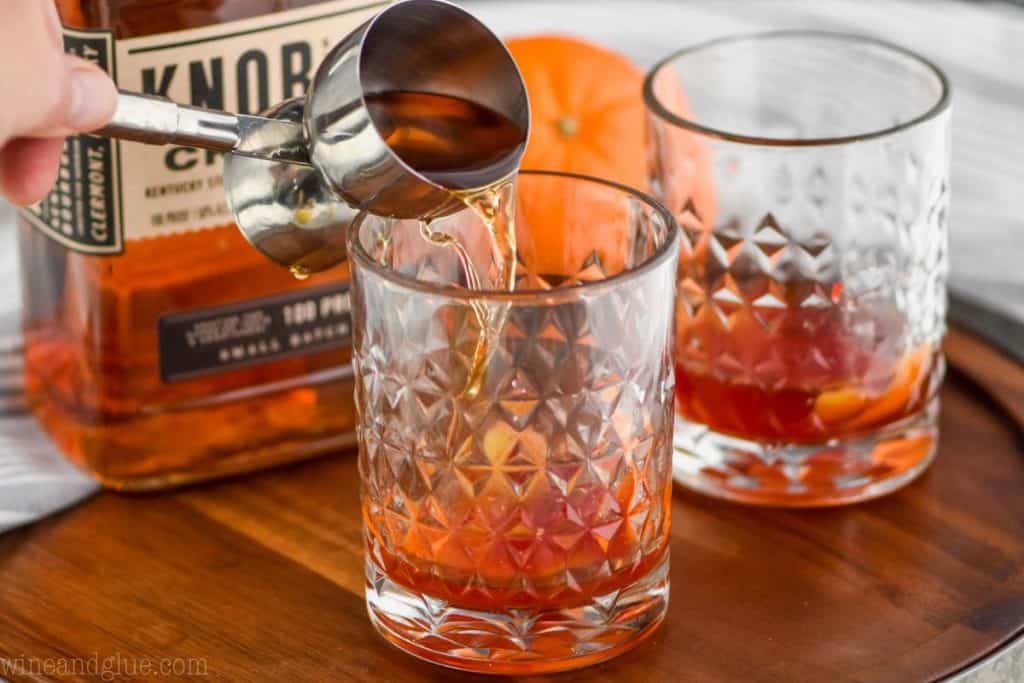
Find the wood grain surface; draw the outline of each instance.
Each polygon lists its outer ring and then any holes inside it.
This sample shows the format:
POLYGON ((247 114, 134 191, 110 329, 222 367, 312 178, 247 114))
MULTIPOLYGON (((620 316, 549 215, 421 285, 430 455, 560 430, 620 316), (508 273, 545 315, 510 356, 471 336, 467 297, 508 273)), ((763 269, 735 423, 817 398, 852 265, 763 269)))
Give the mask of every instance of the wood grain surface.
MULTIPOLYGON (((932 469, 905 490, 878 501, 849 508, 819 511, 780 511, 737 507, 677 490, 673 508, 671 606, 667 621, 652 638, 618 660, 558 677, 565 681, 909 682, 939 680, 999 647, 1024 629, 1024 455, 1021 427, 982 386, 997 385, 1011 392, 1024 390, 1024 372, 966 335, 954 331, 948 345, 954 366, 970 358, 968 371, 953 370, 944 387, 940 457, 932 469)), ((362 594, 362 551, 355 457, 350 453, 248 478, 161 495, 131 496, 106 493, 64 514, 0 538, 0 656, 10 681, 89 680, 88 675, 59 678, 17 672, 12 665, 118 657, 127 672, 133 662, 193 658, 204 665, 207 681, 458 681, 475 679, 419 661, 396 650, 375 634, 366 616, 362 594)), ((171 680, 163 676, 136 676, 124 680, 171 680)))

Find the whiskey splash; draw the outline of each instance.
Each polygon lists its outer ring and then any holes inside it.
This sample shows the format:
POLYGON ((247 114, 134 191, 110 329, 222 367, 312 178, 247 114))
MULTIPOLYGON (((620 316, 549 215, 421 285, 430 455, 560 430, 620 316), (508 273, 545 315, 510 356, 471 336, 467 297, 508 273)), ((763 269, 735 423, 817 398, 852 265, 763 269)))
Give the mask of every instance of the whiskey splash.
MULTIPOLYGON (((373 119, 387 143, 401 159, 436 184, 446 189, 480 218, 487 231, 493 269, 483 277, 472 261, 468 248, 459 238, 434 228, 429 218, 420 221, 419 236, 430 244, 452 249, 458 257, 468 289, 512 291, 515 287, 516 244, 515 225, 515 177, 520 152, 526 141, 525 131, 505 116, 480 104, 461 98, 429 93, 394 91, 367 96, 366 103, 373 119)), ((480 330, 463 396, 474 398, 482 387, 488 358, 504 322, 507 306, 490 308, 482 301, 473 301, 471 306, 480 330)))
MULTIPOLYGON (((461 200, 480 218, 487 230, 495 269, 494 276, 485 282, 476 269, 464 245, 458 239, 444 233, 431 230, 427 222, 421 223, 430 242, 454 248, 466 275, 467 287, 474 290, 491 289, 510 291, 515 289, 516 252, 515 217, 515 176, 510 176, 486 188, 470 191, 456 191, 451 193, 461 200)), ((487 361, 501 331, 507 311, 507 303, 492 309, 477 299, 471 303, 480 330, 463 395, 471 399, 477 395, 483 384, 487 361)))

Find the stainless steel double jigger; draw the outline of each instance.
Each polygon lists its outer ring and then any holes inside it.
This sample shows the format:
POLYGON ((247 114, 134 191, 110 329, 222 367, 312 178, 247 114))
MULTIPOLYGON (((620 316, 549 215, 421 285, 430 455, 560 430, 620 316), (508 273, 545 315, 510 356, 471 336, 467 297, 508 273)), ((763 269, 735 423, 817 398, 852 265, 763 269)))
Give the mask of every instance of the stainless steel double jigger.
MULTIPOLYGON (((320 64, 306 97, 281 103, 261 116, 247 116, 181 105, 160 97, 122 91, 113 122, 95 134, 145 143, 185 145, 228 153, 224 171, 225 194, 238 226, 249 242, 270 259, 299 271, 318 272, 345 260, 345 239, 348 226, 360 211, 399 218, 417 218, 445 215, 464 206, 447 191, 404 162, 387 143, 363 98, 368 95, 392 91, 425 92, 462 98, 486 106, 519 125, 526 140, 529 124, 529 108, 525 86, 513 59, 499 38, 467 11, 442 0, 407 0, 389 6, 341 41, 320 64)), ((482 176, 481 187, 497 181, 519 166, 522 148, 510 165, 495 166, 492 177, 482 176)))

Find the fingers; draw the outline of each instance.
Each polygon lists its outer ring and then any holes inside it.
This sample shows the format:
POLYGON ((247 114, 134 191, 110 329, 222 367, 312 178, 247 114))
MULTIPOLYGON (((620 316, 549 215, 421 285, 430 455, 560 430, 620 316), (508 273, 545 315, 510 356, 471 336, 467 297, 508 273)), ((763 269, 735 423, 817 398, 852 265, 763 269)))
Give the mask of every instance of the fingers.
POLYGON ((13 6, 12 11, 5 11, 0 28, 0 43, 7 55, 17 55, 17 59, 0 60, 0 89, 3 93, 4 107, 0 108, 0 146, 10 139, 26 136, 44 137, 94 129, 104 124, 116 107, 116 90, 112 82, 95 66, 86 61, 63 53, 59 38, 59 25, 50 4, 44 0, 3 0, 13 6))
POLYGON ((36 137, 61 137, 75 133, 93 131, 105 125, 113 115, 117 101, 117 89, 106 73, 88 61, 72 55, 64 55, 63 60, 67 75, 67 92, 60 101, 38 118, 35 124, 26 130, 16 131, 15 136, 36 137))
POLYGON ((71 133, 91 131, 103 126, 114 113, 117 99, 116 87, 103 71, 88 61, 64 53, 59 21, 52 0, 2 0, 5 6, 0 27, 0 43, 9 59, 0 60, 0 170, 0 194, 18 204, 31 204, 41 199, 55 180, 62 148, 61 137, 71 133))
POLYGON ((52 44, 62 51, 64 50, 63 34, 61 27, 61 22, 56 2, 43 2, 39 4, 43 13, 42 22, 48 29, 48 34, 52 44))
POLYGON ((12 138, 25 135, 37 128, 61 122, 70 104, 69 71, 65 64, 63 51, 55 44, 51 36, 51 19, 39 0, 7 0, 14 7, 4 13, 3 22, 0 26, 0 44, 4 44, 5 54, 18 57, 0 61, 0 86, 4 93, 4 106, 0 112, 0 146, 12 138))
POLYGON ((64 55, 65 65, 69 72, 70 90, 67 107, 63 117, 62 125, 51 130, 35 128, 34 131, 38 136, 61 135, 71 132, 88 132, 101 127, 107 123, 113 115, 116 107, 118 94, 114 83, 100 68, 86 60, 70 55, 64 55))
POLYGON ((0 195, 6 196, 11 202, 21 205, 29 205, 41 200, 54 184, 58 173, 60 158, 63 148, 63 140, 59 138, 20 138, 7 144, 0 153, 0 195))

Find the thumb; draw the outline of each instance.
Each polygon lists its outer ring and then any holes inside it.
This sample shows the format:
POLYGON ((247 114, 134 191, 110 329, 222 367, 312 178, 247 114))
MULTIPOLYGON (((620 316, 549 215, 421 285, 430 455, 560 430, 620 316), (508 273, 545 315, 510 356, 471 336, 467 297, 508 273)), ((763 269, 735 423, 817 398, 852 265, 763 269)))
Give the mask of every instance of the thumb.
POLYGON ((108 77, 95 64, 64 53, 59 21, 53 0, 0 0, 0 44, 4 57, 0 62, 0 146, 18 137, 57 137, 72 132, 83 132, 102 126, 111 115, 116 105, 116 89, 108 77))
POLYGON ((47 137, 76 132, 88 132, 101 127, 107 123, 113 115, 116 107, 118 94, 116 87, 108 75, 93 63, 72 55, 65 55, 64 60, 68 73, 68 85, 69 91, 63 113, 59 112, 50 126, 50 130, 43 129, 36 132, 38 136, 47 137))
POLYGON ((106 73, 93 63, 70 54, 59 54, 52 70, 56 72, 46 86, 33 90, 22 99, 11 102, 12 106, 0 119, 0 146, 5 138, 30 137, 60 137, 75 133, 94 130, 106 124, 113 115, 117 100, 117 89, 106 73))

